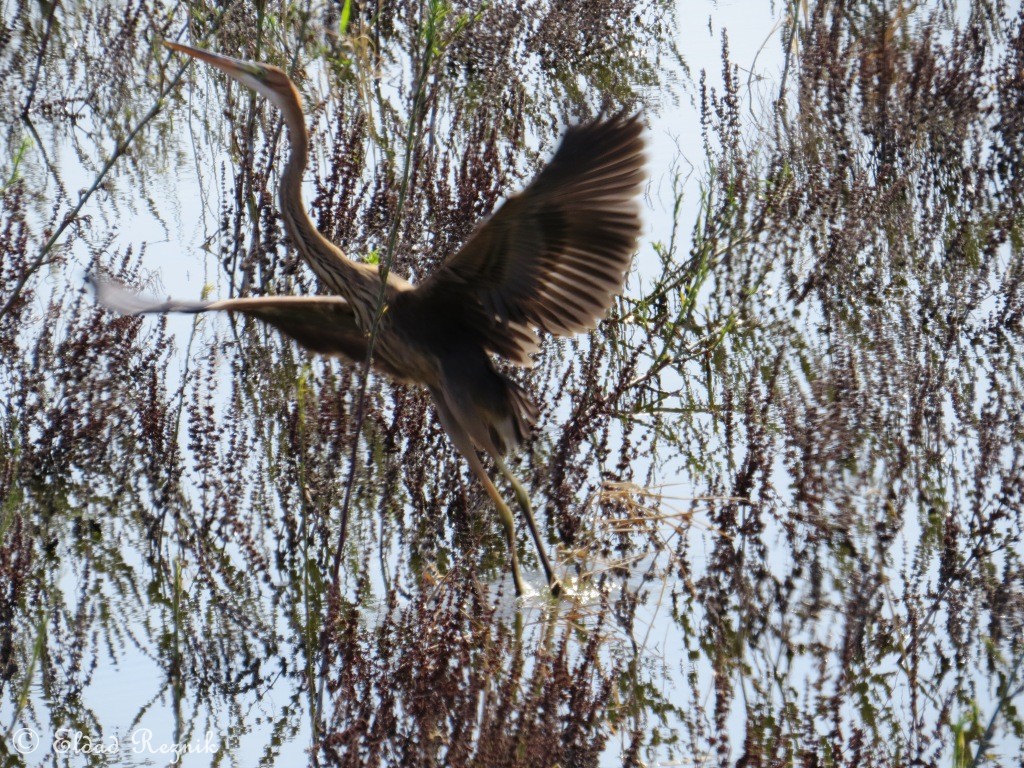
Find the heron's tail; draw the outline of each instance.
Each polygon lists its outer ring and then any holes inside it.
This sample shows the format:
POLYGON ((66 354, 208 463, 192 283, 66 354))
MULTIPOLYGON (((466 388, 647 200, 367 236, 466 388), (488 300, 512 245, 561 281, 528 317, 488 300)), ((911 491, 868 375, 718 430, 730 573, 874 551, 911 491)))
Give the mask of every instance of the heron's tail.
POLYGON ((499 450, 500 455, 522 443, 528 436, 539 415, 539 410, 524 388, 516 382, 498 372, 507 387, 509 407, 512 415, 513 427, 513 435, 511 439, 507 439, 503 450, 499 450))
POLYGON ((524 441, 538 417, 538 410, 523 387, 495 369, 489 359, 483 358, 478 365, 446 371, 444 386, 440 391, 433 391, 435 399, 442 396, 452 416, 465 433, 469 435, 476 447, 494 456, 501 456, 524 441))

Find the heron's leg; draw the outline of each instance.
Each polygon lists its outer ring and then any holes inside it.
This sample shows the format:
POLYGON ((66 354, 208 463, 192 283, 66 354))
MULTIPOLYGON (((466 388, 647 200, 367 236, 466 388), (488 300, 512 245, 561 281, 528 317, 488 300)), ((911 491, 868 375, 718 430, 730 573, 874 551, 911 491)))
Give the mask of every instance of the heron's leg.
POLYGON ((463 456, 495 504, 505 532, 510 555, 514 584, 517 595, 524 595, 524 588, 516 550, 514 516, 494 485, 483 466, 469 436, 460 428, 441 398, 435 396, 434 398, 442 425, 457 449, 463 456))
POLYGON ((553 595, 558 596, 561 590, 561 584, 555 576, 534 518, 532 507, 528 493, 508 467, 500 455, 491 455, 499 470, 511 484, 519 504, 521 508, 536 546, 547 580, 550 589, 553 595))
POLYGON ((505 531, 510 556, 514 582, 517 595, 525 594, 516 549, 514 517, 511 511, 504 501, 483 467, 475 451, 465 455, 470 466, 494 502, 505 531))

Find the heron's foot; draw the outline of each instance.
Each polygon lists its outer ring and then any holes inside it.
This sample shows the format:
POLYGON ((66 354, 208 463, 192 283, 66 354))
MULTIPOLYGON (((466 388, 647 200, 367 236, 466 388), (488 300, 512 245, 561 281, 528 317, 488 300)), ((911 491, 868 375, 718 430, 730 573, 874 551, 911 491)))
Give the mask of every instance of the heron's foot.
POLYGON ((515 591, 517 597, 521 597, 527 593, 522 577, 516 553, 514 548, 514 544, 510 545, 511 561, 511 566, 515 591))
POLYGON ((552 576, 549 586, 550 592, 553 597, 557 598, 561 597, 563 591, 562 582, 556 578, 552 576))

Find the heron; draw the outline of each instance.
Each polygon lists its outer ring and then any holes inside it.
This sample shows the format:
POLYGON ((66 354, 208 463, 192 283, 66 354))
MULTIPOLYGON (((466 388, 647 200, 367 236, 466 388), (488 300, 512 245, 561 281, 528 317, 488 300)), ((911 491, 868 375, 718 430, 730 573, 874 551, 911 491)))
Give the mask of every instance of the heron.
POLYGON ((377 267, 353 260, 317 230, 305 207, 301 187, 310 152, 300 92, 282 69, 168 41, 167 48, 206 63, 269 100, 279 109, 289 135, 289 157, 280 175, 279 208, 289 240, 331 295, 250 297, 208 301, 159 300, 135 294, 108 278, 93 278, 100 303, 123 313, 208 312, 240 313, 268 324, 310 351, 363 362, 376 316, 371 366, 390 378, 427 387, 441 426, 494 503, 505 533, 516 594, 525 593, 517 555, 514 516, 480 460, 483 452, 512 487, 532 537, 550 589, 556 596, 562 587, 549 561, 526 491, 502 458, 526 438, 539 413, 525 389, 495 366, 492 355, 522 367, 530 367, 539 348, 539 331, 563 337, 594 329, 622 290, 640 232, 639 192, 644 178, 644 129, 640 113, 603 116, 568 128, 554 155, 521 193, 507 198, 436 271, 414 285, 389 272, 383 280, 377 267), (380 296, 385 310, 377 314, 380 296))

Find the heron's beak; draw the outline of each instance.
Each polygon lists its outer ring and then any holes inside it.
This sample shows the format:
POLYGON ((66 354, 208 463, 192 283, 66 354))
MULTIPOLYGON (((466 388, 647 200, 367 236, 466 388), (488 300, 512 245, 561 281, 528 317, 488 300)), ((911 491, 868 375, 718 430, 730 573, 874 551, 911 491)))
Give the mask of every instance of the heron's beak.
POLYGON ((215 54, 205 50, 188 46, 170 41, 163 41, 164 46, 172 50, 192 57, 207 63, 219 69, 248 87, 256 87, 248 78, 253 78, 258 82, 263 82, 265 75, 263 68, 257 64, 227 56, 215 54))
POLYGON ((303 122, 300 96, 286 74, 276 66, 248 61, 212 53, 208 51, 164 40, 164 45, 172 50, 189 56, 216 67, 236 81, 260 94, 269 100, 281 110, 290 129, 297 135, 305 135, 303 122))

